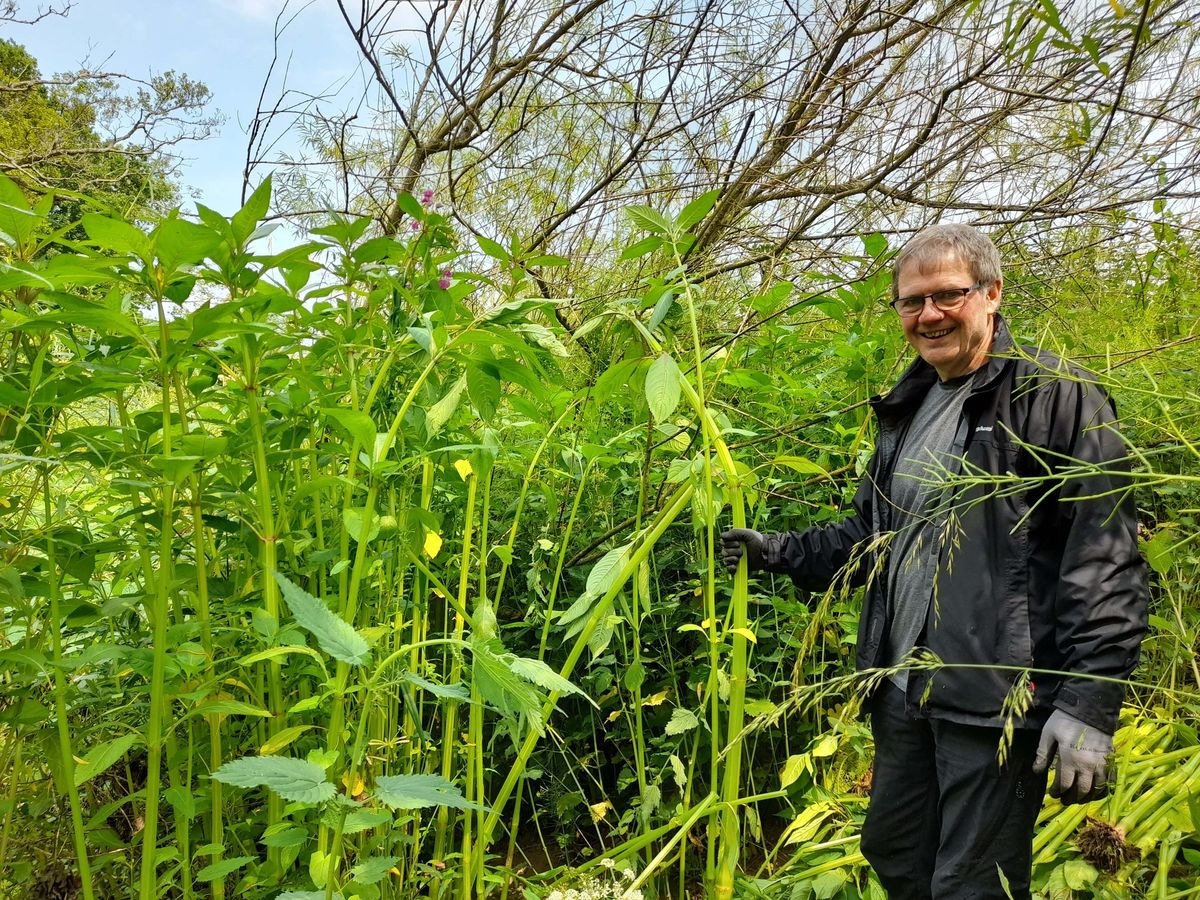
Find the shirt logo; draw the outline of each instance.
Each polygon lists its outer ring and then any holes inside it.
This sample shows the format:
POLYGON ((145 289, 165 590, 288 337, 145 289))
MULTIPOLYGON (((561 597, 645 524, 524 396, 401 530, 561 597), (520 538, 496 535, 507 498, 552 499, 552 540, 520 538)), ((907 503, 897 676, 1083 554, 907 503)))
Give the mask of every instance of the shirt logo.
POLYGON ((975 430, 977 432, 993 432, 993 426, 977 426, 975 430))

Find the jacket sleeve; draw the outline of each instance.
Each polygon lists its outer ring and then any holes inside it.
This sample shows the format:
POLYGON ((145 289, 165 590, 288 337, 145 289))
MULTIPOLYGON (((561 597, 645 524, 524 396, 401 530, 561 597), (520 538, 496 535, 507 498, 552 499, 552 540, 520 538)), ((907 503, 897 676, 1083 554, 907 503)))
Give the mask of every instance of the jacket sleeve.
POLYGON ((1056 707, 1110 735, 1115 731, 1125 686, 1118 680, 1128 678, 1139 660, 1141 642, 1147 629, 1147 570, 1137 545, 1135 508, 1126 446, 1117 431, 1115 406, 1102 388, 1082 372, 1057 378, 1040 393, 1037 402, 1047 406, 1035 412, 1035 420, 1047 423, 1047 461, 1061 479, 1055 511, 1063 539, 1056 599, 1054 636, 1066 676, 1053 702, 1056 707))
POLYGON ((801 531, 765 534, 764 570, 791 576, 797 587, 810 592, 825 591, 848 563, 854 566, 846 574, 852 587, 866 583, 869 567, 868 560, 856 557, 855 550, 872 532, 872 505, 875 495, 874 479, 875 461, 871 464, 853 499, 853 512, 842 521, 801 531))

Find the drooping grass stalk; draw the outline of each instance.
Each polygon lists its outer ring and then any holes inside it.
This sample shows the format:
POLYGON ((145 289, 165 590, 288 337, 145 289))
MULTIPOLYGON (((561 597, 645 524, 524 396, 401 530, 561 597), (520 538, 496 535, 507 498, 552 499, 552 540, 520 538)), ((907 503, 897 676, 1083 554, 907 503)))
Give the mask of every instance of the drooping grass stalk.
MULTIPOLYGON (((74 781, 75 764, 68 718, 66 674, 63 663, 61 602, 56 547, 52 526, 52 506, 50 486, 50 465, 43 467, 43 499, 46 535, 47 577, 50 607, 47 629, 50 633, 52 654, 55 714, 62 776, 66 787, 71 815, 73 841, 83 893, 85 900, 94 900, 94 891, 78 790, 74 781)), ((10 774, 15 786, 19 773, 15 768, 10 774)))
POLYGON ((140 900, 153 900, 157 897, 156 870, 158 820, 160 803, 164 712, 169 710, 170 700, 165 693, 165 667, 167 652, 167 628, 170 611, 170 588, 173 577, 173 555, 175 480, 170 465, 173 452, 172 439, 173 422, 171 400, 170 339, 168 321, 161 296, 156 300, 159 328, 159 367, 162 428, 161 458, 164 462, 156 589, 150 609, 152 632, 152 668, 149 698, 149 715, 145 733, 147 749, 147 778, 140 878, 140 900))

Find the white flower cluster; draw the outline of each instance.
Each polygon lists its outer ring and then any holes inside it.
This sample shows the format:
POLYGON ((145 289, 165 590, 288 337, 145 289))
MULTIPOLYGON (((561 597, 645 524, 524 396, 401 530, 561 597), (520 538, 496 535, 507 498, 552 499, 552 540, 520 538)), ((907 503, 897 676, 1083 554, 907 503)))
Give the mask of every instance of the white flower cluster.
POLYGON ((547 895, 546 900, 643 900, 643 891, 631 887, 637 875, 632 868, 626 867, 619 872, 615 871, 615 861, 606 858, 599 862, 608 872, 607 879, 589 876, 574 887, 563 890, 555 889, 547 895))

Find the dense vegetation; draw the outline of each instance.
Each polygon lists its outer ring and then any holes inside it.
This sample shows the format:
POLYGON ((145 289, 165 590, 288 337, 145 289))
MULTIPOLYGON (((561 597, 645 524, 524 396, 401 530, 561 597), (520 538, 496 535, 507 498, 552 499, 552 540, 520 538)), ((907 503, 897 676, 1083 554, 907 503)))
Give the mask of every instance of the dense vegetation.
MULTIPOLYGON (((1153 121, 1188 120, 1174 100, 1195 72, 1170 3, 1146 4, 1138 21, 1116 5, 1084 26, 1047 4, 1011 7, 1004 53, 988 58, 973 91, 1059 73, 974 125, 999 148, 1022 126, 1028 138, 968 191, 958 176, 974 164, 926 130, 918 176, 898 161, 885 175, 920 179, 922 197, 887 194, 884 175, 845 193, 834 159, 870 142, 849 106, 822 159, 793 171, 693 166, 683 188, 667 166, 603 172, 604 145, 579 138, 577 108, 548 96, 524 96, 530 119, 482 103, 409 152, 423 164, 445 152, 447 170, 420 182, 421 164, 391 170, 386 199, 346 194, 341 212, 305 209, 309 242, 275 251, 269 178, 229 217, 199 205, 194 216, 28 180, 0 177, 0 473, 0 818, 0 895, 178 898, 622 897, 883 898, 856 844, 870 782, 871 743, 852 666, 858 596, 837 586, 824 596, 801 595, 786 578, 726 576, 714 561, 714 534, 733 523, 777 531, 840 518, 872 448, 868 397, 886 389, 908 361, 899 326, 888 308, 890 253, 916 222, 886 205, 972 209, 999 182, 1023 186, 992 230, 1006 260, 1004 312, 1017 334, 1084 363, 1115 396, 1130 445, 1145 553, 1154 573, 1151 627, 1117 738, 1118 779, 1111 798, 1080 808, 1047 800, 1035 841, 1035 888, 1044 898, 1194 897, 1200 875, 1199 661, 1200 396, 1196 388, 1200 266, 1190 210, 1187 129, 1139 133, 1128 125, 1158 97, 1153 121), (484 176, 538 165, 518 155, 549 117, 567 137, 544 182, 484 176), (1083 89, 1117 92, 1106 127, 1072 117, 1089 106, 1021 107, 1083 89), (1070 178, 1039 194, 1062 159, 1110 179, 1070 178), (805 197, 756 189, 812 174, 805 197), (1168 89, 1145 60, 1186 63, 1168 89), (499 143, 480 157, 454 145, 460 136, 499 143)), ((977 5, 946 4, 929 13, 943 30, 906 30, 864 6, 860 69, 871 69, 880 33, 939 64, 936 44, 966 32, 977 5)), ((526 82, 551 93, 563 84, 534 78, 556 51, 537 45, 526 82)), ((902 66, 873 96, 907 108, 902 66)), ((684 132, 664 124, 657 153, 684 132)), ((763 149, 783 139, 760 123, 763 149)), ((590 22, 607 35, 609 5, 590 22)), ((365 155, 325 150, 346 166, 365 155)), ((1048 479, 1082 474, 1065 461, 1048 479)))

